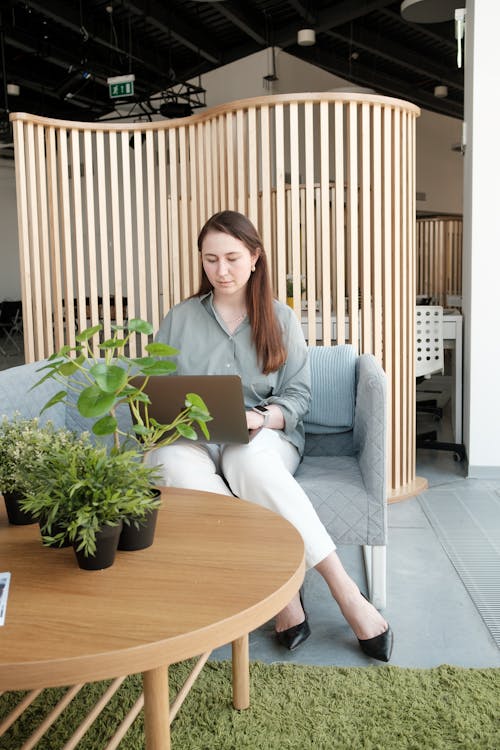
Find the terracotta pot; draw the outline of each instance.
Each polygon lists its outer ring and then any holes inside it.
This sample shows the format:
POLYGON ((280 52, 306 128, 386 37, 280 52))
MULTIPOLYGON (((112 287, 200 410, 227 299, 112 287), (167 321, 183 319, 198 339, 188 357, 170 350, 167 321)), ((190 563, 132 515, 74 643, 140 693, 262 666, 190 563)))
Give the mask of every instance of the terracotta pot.
POLYGON ((33 517, 31 513, 23 511, 20 506, 19 503, 23 496, 19 493, 15 492, 4 492, 3 494, 7 512, 9 523, 15 525, 26 525, 36 523, 37 519, 33 517))
POLYGON ((100 570, 109 567, 113 564, 122 527, 122 521, 118 525, 114 526, 104 525, 100 531, 96 532, 96 551, 94 556, 85 556, 84 551, 77 551, 77 542, 73 543, 73 547, 79 567, 86 570, 100 570))
POLYGON ((138 520, 139 526, 137 527, 132 518, 128 524, 124 521, 119 541, 118 549, 124 551, 133 551, 147 548, 153 544, 158 512, 158 509, 154 509, 147 514, 144 519, 138 520))

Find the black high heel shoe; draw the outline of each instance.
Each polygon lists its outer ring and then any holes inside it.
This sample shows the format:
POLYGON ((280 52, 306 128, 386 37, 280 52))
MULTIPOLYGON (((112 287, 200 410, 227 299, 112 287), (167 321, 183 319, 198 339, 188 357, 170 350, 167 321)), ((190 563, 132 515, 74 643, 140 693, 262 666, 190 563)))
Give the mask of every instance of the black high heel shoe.
MULTIPOLYGON (((361 650, 368 656, 375 659, 386 662, 390 660, 392 652, 394 639, 392 630, 389 625, 383 633, 369 639, 358 639, 361 650)), ((361 595, 368 601, 370 600, 363 594, 361 595)))
POLYGON ((275 631, 276 636, 278 643, 290 650, 294 650, 310 636, 311 632, 306 611, 305 611, 302 598, 302 591, 299 592, 300 601, 305 617, 304 621, 281 632, 275 631))

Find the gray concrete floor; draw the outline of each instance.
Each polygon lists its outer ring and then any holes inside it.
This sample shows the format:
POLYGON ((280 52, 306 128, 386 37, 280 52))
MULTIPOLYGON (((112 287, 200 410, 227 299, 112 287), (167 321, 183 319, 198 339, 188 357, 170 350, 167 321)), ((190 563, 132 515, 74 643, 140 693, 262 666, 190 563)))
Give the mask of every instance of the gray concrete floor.
MULTIPOLYGON (((383 613, 394 631, 395 640, 391 664, 404 667, 428 668, 442 664, 470 667, 500 667, 500 651, 424 511, 423 500, 438 504, 453 497, 473 505, 479 497, 494 498, 499 517, 491 520, 498 527, 500 520, 500 481, 466 480, 464 466, 454 460, 452 454, 420 449, 417 453, 417 475, 428 479, 429 488, 423 495, 387 506, 389 535, 387 558, 388 582, 387 606, 383 613)), ((277 644, 273 636, 273 623, 269 622, 250 636, 250 659, 268 662, 288 662, 300 664, 350 666, 381 665, 363 655, 351 630, 341 615, 324 582, 315 571, 309 571, 304 584, 305 598, 312 634, 295 652, 288 652, 277 644)), ((361 551, 352 547, 339 547, 338 551, 345 567, 361 588, 367 590, 361 551)), ((451 439, 448 404, 440 430, 440 439, 451 439)), ((230 649, 225 647, 214 652, 214 658, 229 658, 230 649)))
MULTIPOLYGON (((500 667, 500 652, 482 618, 439 540, 435 530, 424 511, 423 500, 438 504, 453 497, 472 505, 480 497, 494 498, 499 509, 500 481, 466 480, 464 466, 456 462, 451 454, 421 450, 417 454, 417 475, 426 477, 430 488, 419 496, 388 506, 389 539, 387 564, 388 574, 388 602, 384 614, 394 631, 395 643, 391 664, 405 667, 429 667, 446 664, 468 667, 500 667)), ((250 636, 250 654, 252 660, 320 665, 363 666, 374 662, 362 654, 355 638, 331 597, 323 581, 314 570, 306 575, 304 587, 305 603, 312 631, 311 637, 294 652, 288 652, 275 642, 271 621, 250 636)), ((362 590, 367 590, 360 548, 340 547, 339 553, 346 568, 362 590)), ((19 352, 9 351, 9 356, 0 358, 0 369, 21 364, 24 360, 19 352)), ((449 402, 440 429, 440 438, 450 439, 449 402)), ((224 647, 213 652, 213 658, 230 658, 230 647, 224 647)), ((498 518, 491 521, 498 526, 500 522, 498 518)))

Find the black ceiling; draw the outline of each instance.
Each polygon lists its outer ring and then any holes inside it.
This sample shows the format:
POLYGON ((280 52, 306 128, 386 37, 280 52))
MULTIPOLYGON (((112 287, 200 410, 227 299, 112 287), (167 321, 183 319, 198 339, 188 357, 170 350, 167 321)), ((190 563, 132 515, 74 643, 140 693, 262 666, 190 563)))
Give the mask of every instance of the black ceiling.
MULTIPOLYGON (((459 118, 463 116, 463 70, 457 68, 454 21, 424 25, 405 22, 400 15, 400 0, 226 0, 49 0, 0 0, 1 84, 0 95, 0 126, 7 141, 8 111, 24 111, 63 119, 92 121, 112 112, 117 101, 109 98, 107 77, 135 73, 135 100, 147 100, 158 91, 178 92, 177 99, 183 102, 183 94, 197 106, 204 103, 202 94, 178 84, 245 56, 274 45, 333 74, 383 94, 409 100, 426 109, 459 118), (297 31, 305 26, 316 30, 316 45, 308 47, 297 46, 297 31), (448 86, 448 96, 440 99, 434 96, 435 85, 448 86), (7 95, 7 83, 20 86, 20 96, 7 95)), ((145 113, 157 107, 157 99, 145 106, 145 113)))

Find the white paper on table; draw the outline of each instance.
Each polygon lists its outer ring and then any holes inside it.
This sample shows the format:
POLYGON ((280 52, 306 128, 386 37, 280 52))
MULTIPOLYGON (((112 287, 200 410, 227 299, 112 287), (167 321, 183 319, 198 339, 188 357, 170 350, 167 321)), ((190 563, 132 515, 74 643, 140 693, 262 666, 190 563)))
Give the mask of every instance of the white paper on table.
POLYGON ((9 590, 9 586, 11 574, 10 572, 0 573, 0 626, 3 626, 5 622, 5 617, 7 605, 7 601, 9 590))

